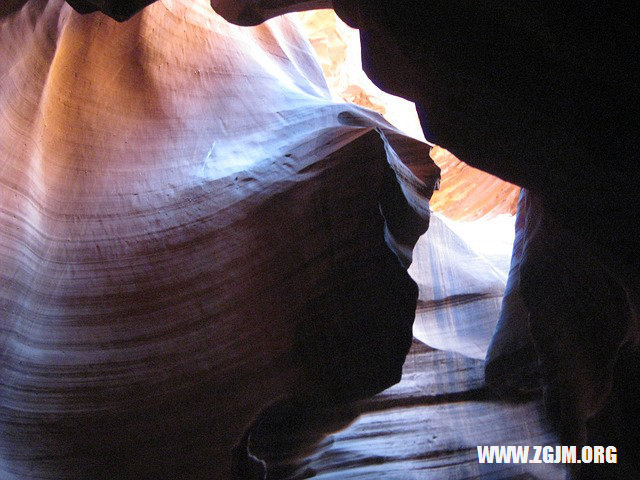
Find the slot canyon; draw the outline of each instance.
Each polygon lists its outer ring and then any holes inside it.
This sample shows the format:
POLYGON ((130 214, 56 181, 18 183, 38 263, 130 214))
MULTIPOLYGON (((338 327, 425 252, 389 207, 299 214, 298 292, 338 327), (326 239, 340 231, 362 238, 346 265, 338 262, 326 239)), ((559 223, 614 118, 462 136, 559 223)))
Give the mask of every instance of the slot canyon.
POLYGON ((640 27, 625 5, 591 2, 578 5, 523 2, 336 0, 5 0, 0 7, 0 480, 295 480, 630 479, 640 479, 640 174, 637 132, 639 123, 640 27), (614 461, 492 463, 479 460, 482 446, 573 446, 616 447, 614 461))

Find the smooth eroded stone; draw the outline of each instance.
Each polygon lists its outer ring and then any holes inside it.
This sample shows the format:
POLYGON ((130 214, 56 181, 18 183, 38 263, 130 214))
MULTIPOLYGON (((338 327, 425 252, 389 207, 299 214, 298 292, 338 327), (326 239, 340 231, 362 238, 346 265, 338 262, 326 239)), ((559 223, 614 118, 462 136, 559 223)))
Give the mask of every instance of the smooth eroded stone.
POLYGON ((403 136, 378 115, 357 107, 333 102, 312 54, 292 23, 282 18, 252 29, 228 25, 203 1, 157 2, 122 24, 100 14, 81 16, 60 0, 32 1, 0 21, 0 323, 0 477, 4 480, 152 479, 229 479, 246 430, 265 408, 284 399, 333 401, 372 394, 398 381, 411 338, 417 289, 403 267, 410 262, 411 248, 428 223, 428 199, 439 176, 426 145, 403 136))
MULTIPOLYGON (((541 203, 540 226, 525 235, 525 249, 520 267, 520 292, 531 318, 532 333, 550 406, 564 437, 584 442, 597 432, 601 439, 615 433, 602 418, 611 418, 609 404, 638 394, 633 388, 624 385, 623 369, 631 367, 640 338, 640 222, 636 211, 640 201, 640 147, 635 129, 640 117, 640 64, 637 53, 640 42, 635 24, 623 4, 560 5, 542 2, 415 2, 335 0, 336 10, 349 23, 361 29, 364 69, 379 87, 417 102, 426 134, 466 163, 527 188, 541 203)), ((495 343, 505 339, 508 349, 516 349, 526 332, 511 332, 499 328, 495 343)), ((631 445, 629 431, 619 434, 620 441, 631 445)), ((626 469, 638 470, 629 454, 626 469)))
POLYGON ((529 326, 529 311, 525 306, 520 284, 520 274, 525 242, 536 227, 540 220, 542 208, 539 199, 523 188, 519 199, 515 227, 515 236, 509 274, 495 331, 486 355, 485 379, 495 390, 506 395, 526 393, 536 390, 540 387, 538 360, 529 326))

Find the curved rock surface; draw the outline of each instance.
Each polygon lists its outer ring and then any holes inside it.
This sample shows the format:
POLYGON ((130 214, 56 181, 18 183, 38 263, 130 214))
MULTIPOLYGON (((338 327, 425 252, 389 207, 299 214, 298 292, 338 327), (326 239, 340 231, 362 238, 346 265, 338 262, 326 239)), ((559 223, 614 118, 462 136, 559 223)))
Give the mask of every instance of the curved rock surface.
MULTIPOLYGON (((549 411, 556 419, 564 443, 620 444, 620 465, 613 468, 584 467, 575 473, 584 478, 637 478, 639 462, 633 446, 637 444, 638 355, 640 298, 640 227, 636 211, 640 201, 637 134, 640 74, 637 25, 624 4, 557 5, 546 2, 413 2, 336 0, 331 4, 347 23, 361 29, 365 69, 381 88, 417 102, 425 134, 466 162, 528 189, 540 207, 527 212, 521 262, 512 270, 514 282, 525 305, 540 366, 549 411)), ((242 24, 254 24, 286 11, 330 5, 326 1, 214 0, 211 5, 230 20, 242 24)), ((134 12, 109 11, 118 1, 99 3, 102 10, 121 20, 134 12)), ((79 11, 89 11, 97 5, 88 0, 72 1, 79 11)), ((343 115, 341 124, 359 125, 358 115, 343 115)), ((43 178, 38 162, 28 162, 35 178, 43 178)), ((7 51, 28 46, 14 42, 3 42, 7 51)), ((8 16, 21 2, 11 2, 1 13, 8 16)), ((24 97, 7 88, 12 101, 24 97)), ((408 245, 419 228, 406 235, 408 245)), ((25 49, 14 58, 29 58, 25 49)), ((29 211, 38 211, 38 203, 32 202, 29 211)), ((409 250, 396 248, 406 258, 409 250)), ((20 72, 10 64, 6 71, 20 72)), ((404 235, 387 238, 403 241, 404 235)), ((25 253, 36 251, 30 244, 25 253)), ((17 262, 14 269, 27 267, 17 262)), ((173 6, 168 0, 160 5, 173 6)))
POLYGON ((428 225, 428 199, 439 176, 424 144, 402 136, 377 114, 330 100, 320 69, 293 25, 283 18, 250 30, 226 24, 204 1, 168 0, 153 4, 124 24, 97 13, 81 16, 59 0, 31 0, 0 19, 0 449, 1 479, 227 479, 243 459, 242 436, 261 411, 283 398, 330 401, 370 394, 398 381, 410 340, 418 289, 406 273, 412 246, 428 225))
MULTIPOLYGON (((640 463, 632 446, 638 436, 622 424, 637 425, 637 396, 638 345, 640 341, 640 223, 637 212, 640 201, 640 150, 636 132, 640 117, 640 64, 637 53, 640 46, 637 23, 622 3, 557 4, 546 2, 400 2, 389 0, 333 0, 334 9, 349 24, 361 30, 364 69, 382 89, 417 102, 425 135, 469 164, 527 188, 539 207, 526 213, 530 228, 525 227, 521 257, 515 266, 512 282, 531 319, 531 333, 540 361, 549 410, 558 421, 565 443, 625 444, 620 460, 625 466, 604 468, 589 466, 575 473, 586 478, 636 478, 640 463)), ((304 2, 292 1, 288 8, 302 7, 304 2)), ((511 325, 526 325, 522 318, 511 325)), ((518 342, 527 335, 514 335, 518 342)))
MULTIPOLYGON (((302 32, 308 37, 322 68, 329 87, 333 94, 348 102, 357 104, 381 113, 388 121, 415 138, 424 139, 415 105, 407 100, 386 93, 373 84, 362 69, 359 31, 343 23, 332 9, 301 12, 297 15, 301 23, 302 32)), ((435 146, 430 153, 433 160, 441 169, 441 183, 430 202, 432 210, 454 220, 466 221, 487 220, 501 214, 515 214, 520 187, 507 182, 462 162, 445 149, 435 146)))

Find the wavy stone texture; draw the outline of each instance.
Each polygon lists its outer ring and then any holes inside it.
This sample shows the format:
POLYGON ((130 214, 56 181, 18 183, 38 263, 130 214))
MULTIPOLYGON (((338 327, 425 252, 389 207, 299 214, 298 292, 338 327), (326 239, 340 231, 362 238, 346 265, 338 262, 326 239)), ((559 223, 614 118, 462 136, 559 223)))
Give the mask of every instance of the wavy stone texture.
POLYGON ((0 19, 0 391, 0 479, 228 479, 236 463, 246 462, 242 436, 261 411, 280 399, 335 401, 374 393, 398 381, 410 343, 417 288, 406 272, 412 246, 428 225, 428 201, 439 174, 425 145, 401 135, 375 113, 331 101, 319 67, 294 26, 283 18, 250 30, 228 25, 203 1, 161 0, 122 25, 98 13, 81 16, 59 0, 30 0, 21 9, 0 19))
MULTIPOLYGON (((527 215, 530 228, 525 227, 521 262, 513 272, 530 320, 531 332, 540 364, 549 412, 556 419, 565 443, 621 444, 620 466, 606 467, 585 466, 573 473, 582 478, 637 478, 640 462, 637 455, 637 400, 640 390, 637 377, 640 336, 640 224, 637 213, 640 202, 640 150, 636 132, 640 117, 640 66, 637 53, 640 46, 637 24, 625 5, 602 2, 575 5, 549 2, 401 2, 389 0, 333 0, 335 11, 350 25, 361 30, 364 69, 380 88, 417 102, 425 135, 465 162, 528 189, 540 205, 527 215)), ((524 332, 514 334, 514 345, 525 337, 524 332)), ((526 325, 524 320, 505 321, 512 325, 526 325)), ((291 9, 301 2, 289 1, 291 9)))
POLYGON ((537 399, 510 403, 503 401, 484 385, 483 362, 449 352, 431 349, 416 339, 407 357, 401 382, 373 397, 345 405, 322 406, 312 409, 287 405, 287 408, 274 408, 258 424, 251 434, 248 442, 252 451, 267 463, 269 480, 296 480, 310 478, 321 480, 347 479, 440 480, 446 479, 535 480, 566 480, 566 464, 482 464, 477 461, 477 445, 492 444, 525 445, 545 444, 554 445, 559 443, 543 419, 541 402, 537 399))
MULTIPOLYGON (((302 12, 298 15, 303 33, 308 37, 321 66, 330 89, 336 95, 348 102, 360 105, 383 114, 387 120, 415 138, 424 139, 415 105, 404 99, 387 94, 375 86, 362 70, 359 32, 343 23, 332 9, 302 12)), ((441 183, 430 202, 431 210, 443 214, 450 219, 468 221, 491 218, 504 213, 515 215, 520 187, 516 186, 462 162, 445 149, 437 146, 430 151, 431 157, 441 169, 441 183)))
POLYGON ((430 203, 432 209, 453 220, 465 221, 486 220, 501 214, 515 214, 520 188, 499 178, 477 169, 461 161, 442 147, 436 146, 430 152, 431 157, 441 169, 442 180, 430 203))

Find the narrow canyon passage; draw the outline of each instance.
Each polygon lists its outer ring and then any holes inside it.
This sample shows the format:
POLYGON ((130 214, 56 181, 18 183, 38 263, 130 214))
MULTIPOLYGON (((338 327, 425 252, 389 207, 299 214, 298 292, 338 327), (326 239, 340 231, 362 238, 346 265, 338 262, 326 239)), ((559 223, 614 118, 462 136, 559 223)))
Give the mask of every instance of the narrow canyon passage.
POLYGON ((638 307, 640 300, 637 146, 632 124, 639 75, 636 61, 626 57, 637 48, 637 36, 615 6, 588 11, 521 2, 511 7, 470 2, 426 4, 359 0, 17 0, 0 5, 0 480, 198 480, 391 479, 638 479, 638 307), (479 460, 481 446, 617 445, 619 463, 580 466, 557 463, 488 463, 479 460))

